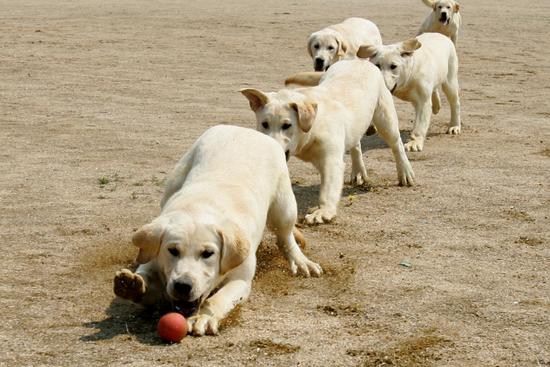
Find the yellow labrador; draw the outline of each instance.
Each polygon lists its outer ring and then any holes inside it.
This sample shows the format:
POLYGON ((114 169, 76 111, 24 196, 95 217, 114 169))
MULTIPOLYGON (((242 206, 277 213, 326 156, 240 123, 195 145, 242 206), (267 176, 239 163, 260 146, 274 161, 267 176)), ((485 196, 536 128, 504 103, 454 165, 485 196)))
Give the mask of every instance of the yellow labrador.
POLYGON ((458 34, 461 23, 461 16, 459 12, 460 7, 459 3, 453 0, 421 0, 433 10, 424 20, 417 34, 418 35, 429 32, 437 32, 451 38, 452 42, 457 45, 458 34))
POLYGON ((298 74, 289 80, 296 84, 309 85, 320 83, 317 87, 306 88, 284 89, 274 93, 264 93, 255 89, 246 89, 240 90, 249 101, 251 109, 255 112, 257 120, 257 129, 275 139, 284 149, 287 156, 293 155, 307 162, 311 162, 321 173, 321 181, 319 207, 305 217, 307 224, 318 224, 328 222, 335 217, 344 179, 344 153, 350 150, 352 161, 351 183, 362 184, 367 175, 362 156, 361 138, 372 122, 380 135, 391 148, 396 162, 398 177, 401 185, 413 185, 414 173, 405 152, 399 133, 397 116, 392 97, 385 85, 381 73, 371 64, 364 60, 356 59, 341 61, 335 64, 325 73, 311 73, 298 74))
POLYGON ((307 44, 308 51, 313 60, 314 69, 317 71, 325 71, 336 62, 344 58, 356 58, 357 49, 362 45, 369 44, 377 45, 382 44, 381 36, 378 27, 372 22, 368 20, 360 18, 349 18, 338 24, 332 25, 311 34, 308 39, 307 44))
POLYGON ((450 126, 447 132, 451 134, 459 134, 461 130, 459 89, 458 76, 458 59, 455 48, 450 39, 438 33, 425 33, 415 38, 393 45, 375 46, 362 46, 358 52, 358 57, 369 58, 381 71, 387 87, 394 95, 403 100, 411 102, 415 106, 416 115, 411 140, 405 144, 405 148, 410 151, 422 151, 431 118, 431 113, 437 114, 440 109, 440 99, 437 89, 441 87, 449 102, 451 110, 451 117, 450 126))
POLYGON ((217 334, 219 323, 235 306, 248 298, 256 265, 256 250, 261 240, 267 220, 277 237, 277 245, 289 262, 293 274, 300 273, 306 276, 319 276, 322 271, 320 266, 306 258, 296 242, 304 239, 295 227, 297 209, 282 149, 271 139, 251 129, 219 125, 206 131, 179 162, 168 178, 159 216, 136 232, 131 240, 140 250, 136 261, 140 264, 135 273, 127 269, 117 272, 114 281, 114 292, 120 297, 144 304, 151 304, 163 297, 171 301, 184 314, 193 316, 188 318, 189 332, 195 335, 217 334))

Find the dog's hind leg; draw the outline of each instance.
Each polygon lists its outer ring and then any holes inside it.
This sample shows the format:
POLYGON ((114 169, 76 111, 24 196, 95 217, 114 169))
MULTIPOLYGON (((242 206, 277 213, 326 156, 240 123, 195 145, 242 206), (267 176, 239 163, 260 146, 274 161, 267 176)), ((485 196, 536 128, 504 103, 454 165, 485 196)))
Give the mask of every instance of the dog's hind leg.
POLYGON ((437 87, 432 93, 431 100, 432 98, 432 113, 435 115, 439 113, 441 106, 441 102, 439 94, 437 87))
POLYGON ((456 134, 460 134, 461 130, 460 107, 459 89, 459 85, 457 76, 458 72, 458 68, 456 54, 453 62, 450 66, 449 75, 447 81, 443 83, 442 88, 445 94, 450 105, 451 112, 451 116, 450 125, 447 133, 455 135, 456 134))
POLYGON ((350 152, 352 163, 352 168, 350 182, 353 185, 357 185, 359 186, 364 184, 367 179, 367 171, 364 162, 362 154, 361 143, 359 142, 355 147, 351 148, 350 152))
POLYGON ((414 183, 414 172, 405 152, 404 146, 401 139, 399 130, 397 114, 394 105, 392 97, 387 88, 383 88, 378 104, 373 117, 373 122, 379 134, 392 150, 393 155, 396 162, 398 177, 400 185, 412 186, 414 183))

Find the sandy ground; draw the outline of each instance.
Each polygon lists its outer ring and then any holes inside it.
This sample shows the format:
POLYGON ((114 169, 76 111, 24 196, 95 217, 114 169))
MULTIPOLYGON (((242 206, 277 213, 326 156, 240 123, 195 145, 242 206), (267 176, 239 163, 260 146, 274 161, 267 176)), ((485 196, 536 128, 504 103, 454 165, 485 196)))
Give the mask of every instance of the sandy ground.
MULTIPOLYGON (((116 300, 111 290, 114 271, 129 264, 136 252, 129 242, 133 231, 158 214, 165 175, 205 128, 221 122, 254 127, 254 116, 238 90, 249 85, 266 90, 279 89, 286 75, 312 69, 304 43, 309 33, 350 16, 365 16, 377 23, 387 44, 411 37, 429 10, 419 1, 237 1, 163 1, 21 0, 17 2, 2 1, 0 29, 0 177, 2 264, 0 271, 0 366, 171 366, 265 365, 344 366, 550 366, 550 127, 550 60, 548 31, 550 4, 547 0, 532 0, 528 6, 511 0, 462 1, 463 28, 459 41, 463 134, 455 138, 444 134, 450 111, 445 100, 441 113, 434 117, 424 152, 409 154, 419 182, 415 188, 399 188, 390 151, 377 137, 365 138, 365 158, 372 184, 363 190, 345 186, 337 220, 333 224, 303 229, 310 243, 306 253, 325 267, 326 275, 319 279, 292 278, 270 235, 266 236, 259 253, 260 264, 250 299, 230 319, 218 337, 187 338, 179 345, 163 345, 154 334, 159 311, 144 311, 116 300), (398 265, 407 260, 411 268, 398 265)), ((319 178, 313 167, 292 158, 289 166, 301 215, 317 201, 319 178)), ((406 103, 396 102, 404 139, 412 126, 413 108, 406 103)))

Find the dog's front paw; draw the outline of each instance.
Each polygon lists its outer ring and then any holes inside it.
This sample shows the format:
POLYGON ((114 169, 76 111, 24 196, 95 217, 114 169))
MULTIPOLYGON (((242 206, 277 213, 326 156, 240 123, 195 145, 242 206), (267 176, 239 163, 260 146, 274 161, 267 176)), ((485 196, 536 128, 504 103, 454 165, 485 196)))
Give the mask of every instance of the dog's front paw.
POLYGON ((423 147, 423 142, 416 140, 411 140, 404 145, 406 151, 418 152, 422 151, 423 147))
POLYGON ((295 275, 301 274, 305 277, 311 277, 309 276, 319 277, 323 273, 322 269, 320 265, 310 260, 304 255, 301 252, 300 254, 289 259, 290 267, 292 274, 295 275))
POLYGON ((188 333, 196 336, 213 335, 217 335, 219 331, 219 321, 214 317, 209 315, 203 314, 198 314, 187 319, 188 325, 188 333))
POLYGON ((310 225, 328 223, 333 220, 336 215, 336 210, 324 207, 322 207, 315 210, 311 213, 306 215, 305 218, 306 223, 310 225))
POLYGON ((114 280, 114 293, 119 297, 138 303, 142 300, 146 292, 146 284, 143 278, 138 274, 134 273, 127 269, 123 269, 116 272, 114 280))
POLYGON ((456 135, 460 134, 461 132, 461 127, 459 126, 452 126, 447 130, 447 134, 456 135))
POLYGON ((399 186, 414 186, 415 182, 415 176, 414 172, 409 164, 407 164, 407 166, 403 168, 399 167, 398 171, 399 186))

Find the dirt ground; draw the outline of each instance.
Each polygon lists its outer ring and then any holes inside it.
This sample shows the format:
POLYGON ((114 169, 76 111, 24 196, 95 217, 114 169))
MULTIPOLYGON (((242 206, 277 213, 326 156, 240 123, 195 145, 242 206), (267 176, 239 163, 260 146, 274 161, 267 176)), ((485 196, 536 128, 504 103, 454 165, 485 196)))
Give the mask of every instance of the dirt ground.
MULTIPOLYGON (((115 299, 112 289, 113 273, 130 264, 136 253, 130 242, 132 232, 158 214, 165 175, 205 128, 223 122, 253 128, 255 119, 239 89, 250 85, 267 91, 280 88, 286 75, 312 69, 305 45, 307 34, 350 16, 366 17, 378 24, 386 44, 412 37, 429 10, 420 0, 368 1, 181 1, 23 0, 3 3, 0 26, 0 178, 2 262, 0 269, 0 366, 235 366, 239 365, 368 366, 550 366, 550 107, 550 43, 548 35, 550 4, 547 0, 533 0, 526 4, 510 0, 462 1, 463 26, 459 42, 463 134, 455 137, 444 134, 450 113, 446 100, 439 115, 434 117, 424 152, 409 154, 419 184, 412 188, 399 188, 390 151, 376 136, 365 138, 365 158, 371 179, 369 188, 345 187, 336 222, 303 230, 309 242, 306 254, 323 265, 327 273, 320 279, 292 278, 269 233, 259 251, 259 266, 251 298, 231 316, 218 337, 186 338, 181 344, 165 345, 158 340, 154 329, 161 310, 144 311, 115 299)), ((317 202, 319 178, 313 167, 291 158, 289 166, 301 215, 317 202)), ((404 140, 412 126, 413 108, 404 102, 396 102, 404 140)))

